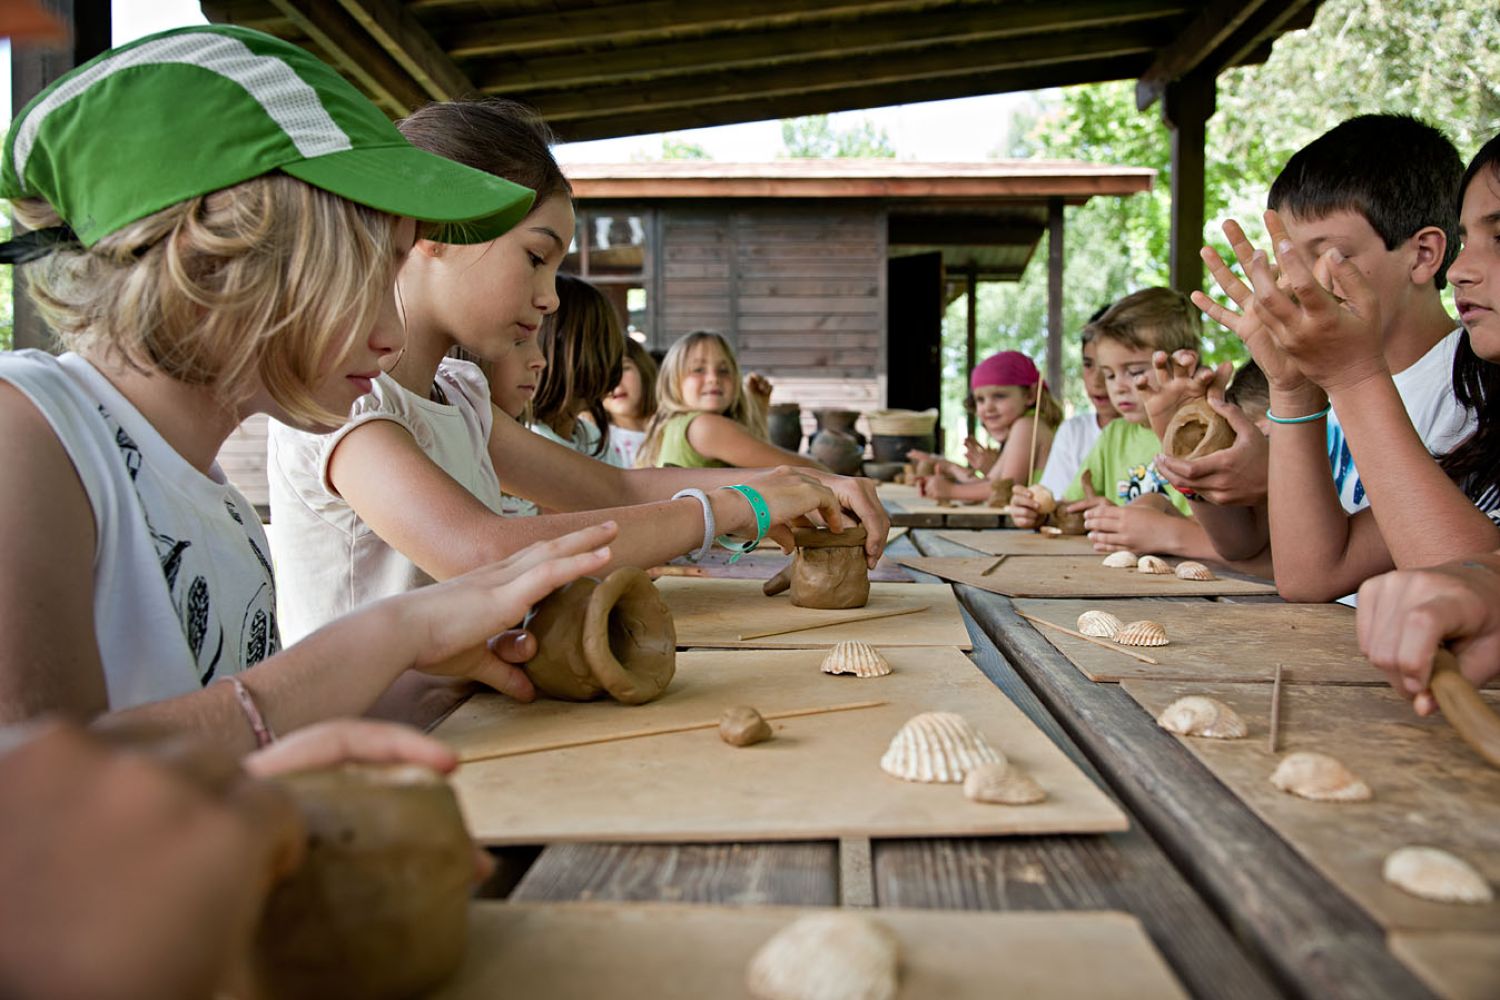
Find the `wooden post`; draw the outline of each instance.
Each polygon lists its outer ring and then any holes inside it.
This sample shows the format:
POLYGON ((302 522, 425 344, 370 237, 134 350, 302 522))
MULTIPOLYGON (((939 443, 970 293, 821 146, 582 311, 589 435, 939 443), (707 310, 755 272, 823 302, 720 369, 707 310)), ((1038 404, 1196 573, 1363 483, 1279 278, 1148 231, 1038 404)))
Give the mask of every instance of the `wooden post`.
MULTIPOLYGON (((73 68, 109 48, 112 34, 110 0, 43 0, 43 5, 70 28, 73 38, 72 46, 48 47, 13 44, 11 50, 12 119, 16 116, 35 95, 73 68)), ((52 338, 26 299, 22 280, 15 280, 12 287, 13 307, 13 347, 52 349, 52 338)))
POLYGON ((1184 293, 1202 289, 1203 267, 1199 252, 1203 242, 1205 219, 1205 159, 1206 125, 1216 108, 1216 78, 1211 74, 1198 74, 1168 84, 1162 100, 1162 117, 1171 130, 1171 183, 1170 280, 1173 288, 1184 293))
POLYGON ((1051 197, 1048 204, 1048 322, 1045 372, 1050 391, 1058 398, 1062 397, 1063 292, 1064 248, 1064 226, 1063 203, 1061 197, 1051 197))
MULTIPOLYGON (((966 365, 962 376, 967 397, 967 381, 977 362, 977 263, 971 261, 967 270, 966 303, 967 307, 966 330, 966 365)), ((968 437, 974 437, 976 430, 976 413, 970 408, 966 413, 966 424, 968 437)))

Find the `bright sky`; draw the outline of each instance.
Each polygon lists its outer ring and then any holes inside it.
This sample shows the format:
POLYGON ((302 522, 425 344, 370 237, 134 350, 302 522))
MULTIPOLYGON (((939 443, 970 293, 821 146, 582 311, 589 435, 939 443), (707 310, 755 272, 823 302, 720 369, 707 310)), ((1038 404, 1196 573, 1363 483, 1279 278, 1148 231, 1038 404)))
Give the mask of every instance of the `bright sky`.
MULTIPOLYGON (((847 128, 866 119, 885 129, 900 159, 928 161, 977 161, 1004 154, 1009 142, 1008 128, 1015 110, 1035 100, 1030 94, 1007 94, 851 112, 831 116, 834 128, 847 128)), ((675 139, 702 146, 713 158, 722 161, 752 161, 773 159, 782 147, 779 122, 769 121, 673 133, 675 139)), ((113 43, 119 45, 159 30, 207 22, 196 0, 112 0, 113 43)), ((655 135, 560 145, 555 151, 561 162, 615 162, 660 156, 663 138, 655 135)), ((0 122, 8 122, 11 114, 9 41, 0 39, 0 122)))

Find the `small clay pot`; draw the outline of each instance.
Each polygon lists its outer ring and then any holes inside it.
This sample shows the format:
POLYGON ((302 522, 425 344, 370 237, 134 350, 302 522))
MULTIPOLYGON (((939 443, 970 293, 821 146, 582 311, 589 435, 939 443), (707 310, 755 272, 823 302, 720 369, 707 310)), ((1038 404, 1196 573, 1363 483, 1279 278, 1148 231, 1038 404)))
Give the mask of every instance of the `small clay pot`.
POLYGON ((1010 478, 1004 478, 991 484, 989 498, 986 504, 993 508, 1004 508, 1010 506, 1014 485, 1014 480, 1010 478))
POLYGON ((1189 401, 1179 408, 1166 429, 1163 442, 1166 453, 1177 458, 1196 459, 1230 447, 1237 438, 1236 432, 1224 417, 1212 409, 1207 400, 1200 397, 1189 401))
POLYGON ((790 582, 791 604, 801 607, 827 609, 861 608, 867 603, 870 587, 864 549, 867 531, 861 526, 852 526, 837 534, 822 528, 794 529, 793 534, 797 548, 791 569, 790 582))
POLYGON ((768 414, 768 435, 772 443, 784 449, 795 452, 800 450, 803 438, 800 404, 795 403, 771 404, 768 414))
POLYGON ((595 699, 605 692, 624 704, 644 704, 663 694, 675 672, 676 635, 671 613, 645 571, 629 567, 615 570, 604 581, 583 577, 554 592, 539 603, 525 627, 535 635, 539 650, 525 668, 537 689, 557 699, 580 701, 595 699))
POLYGON ((308 835, 306 860, 268 897, 256 938, 253 963, 258 996, 271 1000, 338 997, 354 1000, 387 1000, 423 995, 453 973, 464 956, 471 882, 475 873, 474 850, 453 792, 442 776, 418 766, 348 766, 281 776, 271 780, 289 793, 303 816, 308 835))
POLYGON ((836 409, 821 409, 813 411, 816 422, 817 430, 836 430, 847 434, 854 438, 862 448, 865 442, 864 436, 855 429, 855 424, 860 415, 859 411, 836 409))
POLYGON ((1048 522, 1060 530, 1063 535, 1081 535, 1086 533, 1084 521, 1085 516, 1084 512, 1068 512, 1060 504, 1049 517, 1048 522))
POLYGON ((809 454, 831 471, 839 475, 854 476, 861 474, 863 462, 863 444, 850 434, 839 430, 825 429, 815 433, 809 447, 809 454))
POLYGON ((878 462, 901 462, 910 451, 916 450, 931 452, 935 449, 935 437, 933 433, 910 435, 876 434, 871 435, 870 441, 873 458, 878 462))

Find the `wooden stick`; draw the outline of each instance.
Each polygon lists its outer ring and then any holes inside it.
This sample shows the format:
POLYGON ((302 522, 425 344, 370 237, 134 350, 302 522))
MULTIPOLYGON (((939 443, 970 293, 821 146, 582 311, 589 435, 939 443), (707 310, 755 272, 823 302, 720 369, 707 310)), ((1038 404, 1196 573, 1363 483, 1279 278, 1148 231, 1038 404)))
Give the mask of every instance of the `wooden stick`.
POLYGON ((1444 716, 1464 740, 1482 757, 1493 766, 1500 767, 1500 719, 1475 688, 1461 673, 1456 658, 1446 647, 1439 647, 1434 658, 1432 674, 1428 685, 1444 716))
POLYGON ((1106 640, 1085 635, 1079 632, 1017 610, 1019 616, 1031 622, 1048 627, 1082 640, 1130 657, 1142 662, 1153 665, 1160 665, 1158 660, 1106 640))
POLYGON ((1277 663, 1273 683, 1268 741, 1268 750, 1273 754, 1277 752, 1280 723, 1282 686, 1283 682, 1283 663, 1277 663))
POLYGON ((1031 485, 1034 472, 1035 461, 1038 447, 1040 410, 1040 385, 1039 388, 1037 402, 1034 412, 1033 431, 1033 437, 1031 442, 1027 476, 1025 485, 1029 489, 1031 485))
POLYGON ((991 564, 981 571, 980 576, 984 577, 990 575, 1005 562, 1010 554, 1002 554, 995 559, 991 564))
POLYGON ((805 624, 768 631, 742 634, 738 635, 738 641, 747 641, 833 626, 874 620, 918 613, 929 610, 930 606, 915 607, 884 611, 862 615, 852 615, 816 623, 805 624))
MULTIPOLYGON (((494 759, 663 735, 714 728, 720 724, 718 719, 711 721, 650 728, 603 736, 528 745, 462 757, 461 764, 494 759)), ((888 701, 878 700, 768 713, 762 717, 768 721, 866 709, 888 705, 888 701)))

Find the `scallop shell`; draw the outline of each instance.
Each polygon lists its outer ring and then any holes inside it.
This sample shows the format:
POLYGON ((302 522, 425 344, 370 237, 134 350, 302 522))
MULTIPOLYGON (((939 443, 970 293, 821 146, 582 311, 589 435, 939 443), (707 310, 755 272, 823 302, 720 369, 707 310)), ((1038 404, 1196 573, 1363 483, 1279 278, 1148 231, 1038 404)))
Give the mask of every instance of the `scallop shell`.
POLYGON ((1178 699, 1164 709, 1156 720, 1159 726, 1173 733, 1217 739, 1240 739, 1248 735, 1248 728, 1245 722, 1231 707, 1216 699, 1203 696, 1186 696, 1178 699))
POLYGON ((892 1000, 898 992, 899 944, 893 933, 884 925, 868 917, 844 910, 809 914, 794 921, 772 936, 753 956, 746 970, 746 982, 750 995, 758 1000, 892 1000))
POLYGON ((909 781, 943 783, 958 783, 963 781, 970 770, 982 764, 1000 762, 1004 759, 961 715, 945 712, 929 712, 914 716, 898 731, 880 761, 881 768, 895 777, 909 781))
POLYGON ((829 674, 850 674, 863 678, 885 676, 892 673, 892 669, 887 661, 873 645, 859 641, 842 641, 837 643, 823 660, 821 666, 822 672, 829 674))
POLYGON ((1122 550, 1111 553, 1103 559, 1103 565, 1110 568, 1129 568, 1133 569, 1137 567, 1139 559, 1137 555, 1131 552, 1122 550))
POLYGON ((1047 537, 1061 537, 1064 533, 1062 528, 1051 525, 1043 525, 1037 529, 1039 533, 1047 537))
POLYGON ((1057 508, 1057 502, 1054 494, 1048 487, 1041 485, 1036 485, 1029 488, 1030 495, 1036 506, 1037 513, 1043 517, 1052 513, 1057 508))
POLYGON ((1493 901, 1494 894, 1487 880, 1466 861, 1445 851, 1426 846, 1408 846, 1395 850, 1385 858, 1382 877, 1389 883, 1413 895, 1433 901, 1472 904, 1484 904, 1493 901))
POLYGON ((1027 774, 1005 760, 974 767, 964 779, 963 790, 966 797, 976 802, 1013 805, 1023 805, 1043 801, 1047 796, 1046 792, 1027 774))
POLYGON ((1282 791, 1315 801, 1345 802, 1366 801, 1373 797, 1370 788, 1337 759, 1323 753, 1303 751, 1289 754, 1281 760, 1270 778, 1271 783, 1282 791))
POLYGON ((1214 573, 1204 564, 1194 561, 1185 561, 1176 566, 1175 573, 1179 579, 1194 581, 1211 581, 1217 579, 1214 573))
POLYGON ((1136 568, 1139 573, 1155 575, 1173 575, 1173 568, 1163 559, 1153 555, 1145 555, 1139 558, 1136 568))
POLYGON ((1146 620, 1125 624, 1111 637, 1115 643, 1128 646, 1163 646, 1169 643, 1164 627, 1158 623, 1146 620))
POLYGON ((1122 620, 1108 612, 1097 610, 1089 610, 1080 615, 1077 622, 1078 631, 1084 635, 1101 638, 1112 639, 1123 626, 1122 620))

